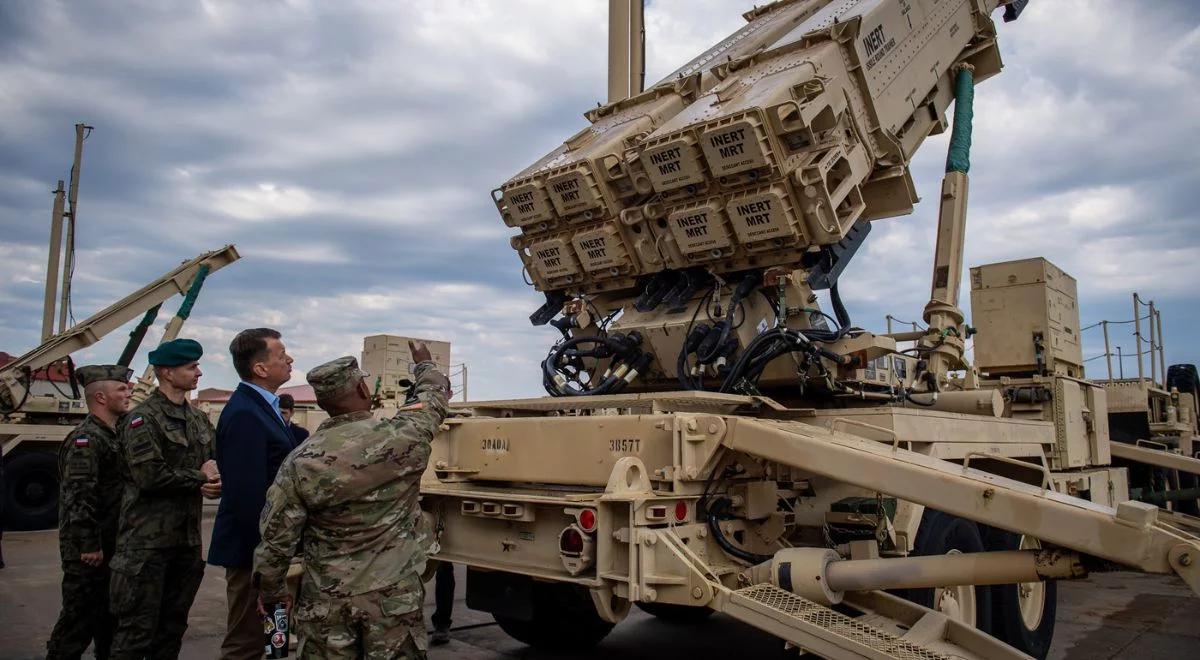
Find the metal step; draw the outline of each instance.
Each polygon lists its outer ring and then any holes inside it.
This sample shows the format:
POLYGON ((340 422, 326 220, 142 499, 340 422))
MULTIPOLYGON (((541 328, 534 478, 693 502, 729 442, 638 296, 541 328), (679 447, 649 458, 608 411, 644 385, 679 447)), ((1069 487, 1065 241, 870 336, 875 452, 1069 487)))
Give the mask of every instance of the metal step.
POLYGON ((886 598, 883 608, 892 617, 875 610, 859 620, 769 584, 758 584, 725 593, 718 606, 724 613, 772 634, 808 651, 827 658, 860 658, 876 660, 990 660, 1027 657, 981 632, 953 621, 941 614, 884 594, 875 594, 874 599, 886 598))

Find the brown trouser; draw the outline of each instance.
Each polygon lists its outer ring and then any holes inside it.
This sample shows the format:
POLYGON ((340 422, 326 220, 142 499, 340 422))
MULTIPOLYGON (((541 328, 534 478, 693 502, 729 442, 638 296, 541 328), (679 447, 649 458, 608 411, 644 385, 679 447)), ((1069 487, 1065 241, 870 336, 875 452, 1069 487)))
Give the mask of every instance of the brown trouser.
POLYGON ((251 583, 252 569, 226 567, 227 595, 227 631, 221 647, 221 659, 226 660, 256 660, 264 656, 265 642, 264 624, 257 607, 257 591, 251 583))

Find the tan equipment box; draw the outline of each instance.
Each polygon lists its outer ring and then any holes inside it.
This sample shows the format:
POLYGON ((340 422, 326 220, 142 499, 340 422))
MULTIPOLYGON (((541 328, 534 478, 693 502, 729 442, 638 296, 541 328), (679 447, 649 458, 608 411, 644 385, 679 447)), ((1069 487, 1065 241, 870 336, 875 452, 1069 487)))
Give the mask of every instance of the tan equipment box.
POLYGON ((971 269, 971 289, 972 323, 977 330, 974 340, 974 359, 979 370, 993 375, 1011 374, 1053 373, 1078 378, 1083 376, 1083 359, 1079 333, 1080 321, 1076 280, 1042 257, 975 267, 971 269))
POLYGON ((377 378, 381 379, 381 391, 393 391, 397 389, 399 380, 411 377, 410 367, 413 362, 408 346, 408 340, 420 341, 426 344, 430 351, 433 361, 443 373, 449 374, 451 347, 450 342, 381 334, 365 337, 363 341, 363 350, 360 362, 361 367, 369 374, 368 382, 373 388, 377 378))

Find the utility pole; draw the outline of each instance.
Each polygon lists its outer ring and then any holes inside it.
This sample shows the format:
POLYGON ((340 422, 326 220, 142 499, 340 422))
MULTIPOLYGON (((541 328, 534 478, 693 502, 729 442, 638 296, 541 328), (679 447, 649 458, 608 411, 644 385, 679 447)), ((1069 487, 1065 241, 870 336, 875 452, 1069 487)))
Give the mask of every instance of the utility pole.
POLYGON ((463 386, 462 388, 463 402, 467 402, 469 400, 468 385, 468 365, 464 362, 462 365, 462 378, 463 386))
POLYGON ((1133 295, 1133 305, 1135 329, 1135 347, 1137 356, 1138 378, 1141 381, 1144 377, 1142 353, 1141 313, 1140 299, 1136 291, 1133 295))
POLYGON ((44 344, 55 332, 54 327, 56 316, 56 299, 58 291, 59 265, 62 248, 62 238, 65 197, 64 181, 58 180, 57 188, 53 191, 54 195, 50 232, 50 241, 47 272, 45 286, 43 318, 41 340, 44 344))
POLYGON ((1107 366, 1108 381, 1112 383, 1113 377, 1112 358, 1108 328, 1108 321, 1106 320, 1101 322, 1102 326, 1105 348, 1105 355, 1107 366))
POLYGON ((76 134, 73 164, 71 168, 69 190, 67 200, 69 210, 65 214, 68 219, 66 226, 66 242, 65 257, 63 263, 62 289, 59 315, 59 334, 66 330, 70 309, 71 283, 74 266, 74 244, 77 215, 77 201, 82 159, 83 142, 91 131, 93 127, 80 123, 75 125, 76 134))
POLYGON ((1154 301, 1152 299, 1148 305, 1148 322, 1149 344, 1150 370, 1150 379, 1152 386, 1158 386, 1158 368, 1156 334, 1155 326, 1156 324, 1156 310, 1154 301))
POLYGON ((1159 352, 1158 356, 1160 372, 1162 376, 1164 389, 1167 389, 1167 372, 1165 362, 1165 350, 1163 340, 1161 310, 1156 310, 1156 323, 1157 341, 1159 352))

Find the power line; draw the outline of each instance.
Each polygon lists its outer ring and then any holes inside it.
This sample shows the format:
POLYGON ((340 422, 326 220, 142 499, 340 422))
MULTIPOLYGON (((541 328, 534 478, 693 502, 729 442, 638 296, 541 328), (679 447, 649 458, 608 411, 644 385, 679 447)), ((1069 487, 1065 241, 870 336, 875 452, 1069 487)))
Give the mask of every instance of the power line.
POLYGON ((1143 321, 1149 319, 1149 314, 1147 316, 1132 320, 1112 321, 1102 320, 1082 328, 1081 327, 1081 332, 1089 330, 1102 325, 1106 323, 1110 325, 1127 324, 1131 324, 1139 321, 1143 321))

